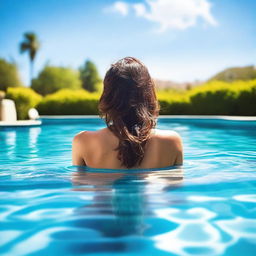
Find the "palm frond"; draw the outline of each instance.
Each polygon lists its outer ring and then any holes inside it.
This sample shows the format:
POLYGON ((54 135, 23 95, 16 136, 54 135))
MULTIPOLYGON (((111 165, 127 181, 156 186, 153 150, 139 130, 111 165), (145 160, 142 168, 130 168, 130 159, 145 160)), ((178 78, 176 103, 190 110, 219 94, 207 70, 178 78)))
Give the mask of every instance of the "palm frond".
POLYGON ((28 32, 24 34, 24 36, 27 40, 31 42, 37 40, 37 37, 35 33, 32 32, 28 32))
POLYGON ((29 32, 28 32, 24 34, 24 40, 21 42, 20 47, 20 52, 22 53, 26 51, 30 52, 29 53, 30 59, 33 61, 35 57, 36 53, 40 47, 40 44, 35 33, 29 32))
POLYGON ((22 53, 30 49, 30 45, 26 42, 24 41, 20 43, 20 52, 22 53))

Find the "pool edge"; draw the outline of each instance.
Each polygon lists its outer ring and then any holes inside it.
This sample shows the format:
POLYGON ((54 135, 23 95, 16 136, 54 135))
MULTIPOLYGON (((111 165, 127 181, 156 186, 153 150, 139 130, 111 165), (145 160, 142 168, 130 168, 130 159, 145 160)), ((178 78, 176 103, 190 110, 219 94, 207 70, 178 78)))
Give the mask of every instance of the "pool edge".
MULTIPOLYGON (((159 118, 162 119, 168 118, 169 119, 196 119, 205 120, 209 119, 214 120, 218 120, 237 121, 256 121, 256 116, 237 116, 219 115, 160 115, 159 118)), ((99 118, 99 116, 97 115, 42 115, 41 114, 40 119, 44 120, 45 119, 90 119, 99 118)))

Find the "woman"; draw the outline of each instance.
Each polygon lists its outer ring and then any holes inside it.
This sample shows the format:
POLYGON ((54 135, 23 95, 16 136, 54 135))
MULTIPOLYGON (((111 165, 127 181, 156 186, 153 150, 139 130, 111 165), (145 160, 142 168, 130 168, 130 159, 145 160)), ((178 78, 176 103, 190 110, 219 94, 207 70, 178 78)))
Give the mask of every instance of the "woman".
POLYGON ((83 131, 76 135, 73 140, 72 151, 73 165, 85 165, 93 168, 116 169, 124 169, 137 168, 142 169, 161 168, 175 165, 179 165, 183 163, 183 157, 182 142, 180 137, 175 131, 162 131, 154 129, 159 112, 159 105, 156 96, 154 83, 145 65, 135 58, 131 57, 126 57, 111 65, 104 78, 104 89, 99 102, 99 109, 101 117, 105 118, 107 127, 98 131, 83 131))

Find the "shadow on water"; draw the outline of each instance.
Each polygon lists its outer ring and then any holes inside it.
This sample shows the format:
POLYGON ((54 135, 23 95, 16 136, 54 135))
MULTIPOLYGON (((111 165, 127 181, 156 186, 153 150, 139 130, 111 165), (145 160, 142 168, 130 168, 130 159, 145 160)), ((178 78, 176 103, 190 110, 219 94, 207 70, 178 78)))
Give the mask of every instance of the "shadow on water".
MULTIPOLYGON (((156 171, 133 171, 99 172, 89 172, 80 168, 80 169, 72 174, 73 191, 85 192, 85 196, 89 192, 93 192, 93 197, 90 202, 76 209, 74 213, 76 219, 71 221, 70 225, 79 228, 93 230, 97 232, 100 236, 104 238, 105 242, 93 247, 90 240, 90 246, 85 242, 71 246, 70 250, 74 253, 90 253, 92 248, 98 252, 116 252, 120 251, 124 252, 126 247, 130 247, 125 240, 119 240, 119 238, 132 237, 137 237, 136 239, 144 237, 144 241, 137 240, 136 244, 140 243, 140 247, 146 242, 145 238, 158 233, 166 232, 176 228, 176 225, 161 219, 159 229, 149 221, 153 219, 155 206, 160 203, 157 200, 157 195, 167 190, 171 190, 181 186, 183 181, 183 171, 179 169, 156 171)), ((165 201, 161 203, 167 205, 172 202, 165 201)))

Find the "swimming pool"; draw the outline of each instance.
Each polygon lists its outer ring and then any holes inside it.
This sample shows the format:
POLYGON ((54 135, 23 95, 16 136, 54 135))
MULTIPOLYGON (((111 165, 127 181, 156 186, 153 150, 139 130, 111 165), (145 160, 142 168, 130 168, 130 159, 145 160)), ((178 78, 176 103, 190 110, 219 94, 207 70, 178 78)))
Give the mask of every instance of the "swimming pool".
POLYGON ((175 255, 255 255, 256 241, 256 121, 231 121, 211 119, 181 119, 159 118, 158 129, 172 129, 180 133, 183 139, 185 155, 184 168, 174 168, 170 170, 135 170, 131 171, 80 169, 71 166, 71 145, 72 137, 81 130, 94 130, 104 127, 104 123, 98 118, 74 119, 44 119, 41 127, 7 128, 0 130, 0 197, 0 255, 101 255, 148 255, 156 256, 175 255))

